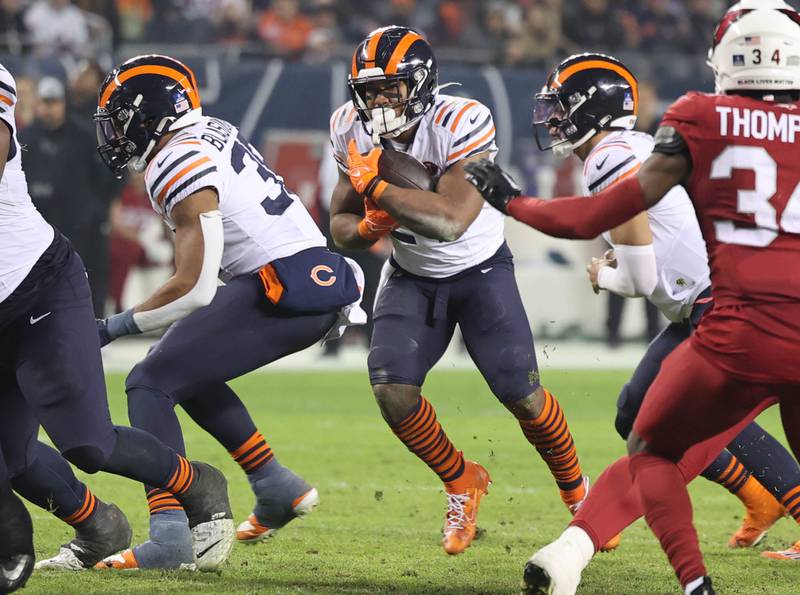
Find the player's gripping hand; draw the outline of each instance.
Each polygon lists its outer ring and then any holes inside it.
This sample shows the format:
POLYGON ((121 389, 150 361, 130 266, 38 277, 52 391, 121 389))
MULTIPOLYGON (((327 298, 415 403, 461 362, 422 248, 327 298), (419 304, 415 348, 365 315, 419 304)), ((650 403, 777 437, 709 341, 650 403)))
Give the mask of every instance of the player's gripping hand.
POLYGON ((388 185, 378 174, 378 161, 382 152, 381 148, 374 148, 365 156, 359 153, 354 139, 351 139, 348 145, 348 163, 349 177, 352 185, 359 194, 377 201, 388 185))
POLYGON ((606 267, 617 268, 617 263, 613 249, 608 249, 601 258, 597 258, 593 257, 586 268, 592 288, 595 294, 599 294, 600 290, 599 281, 599 273, 602 268, 606 267))
POLYGON ((465 164, 466 179, 476 187, 486 201, 504 214, 508 214, 508 202, 521 194, 521 189, 511 177, 498 165, 487 159, 481 159, 465 164))
POLYGON ((358 233, 364 239, 370 241, 375 241, 387 235, 400 225, 386 212, 377 207, 371 199, 364 198, 365 215, 358 225, 358 233))

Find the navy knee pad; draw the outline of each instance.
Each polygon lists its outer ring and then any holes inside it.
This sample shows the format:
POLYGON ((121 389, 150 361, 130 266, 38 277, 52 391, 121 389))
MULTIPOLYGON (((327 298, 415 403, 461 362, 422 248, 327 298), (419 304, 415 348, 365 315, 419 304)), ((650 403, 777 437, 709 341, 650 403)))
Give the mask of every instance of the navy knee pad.
POLYGON ((62 453, 67 460, 83 471, 91 474, 96 473, 104 468, 109 456, 96 446, 88 445, 83 446, 75 447, 67 450, 62 453))
POLYGON ((481 369, 492 392, 501 403, 510 403, 528 397, 540 387, 540 377, 535 355, 529 348, 517 345, 503 348, 498 351, 493 366, 486 370, 481 369))

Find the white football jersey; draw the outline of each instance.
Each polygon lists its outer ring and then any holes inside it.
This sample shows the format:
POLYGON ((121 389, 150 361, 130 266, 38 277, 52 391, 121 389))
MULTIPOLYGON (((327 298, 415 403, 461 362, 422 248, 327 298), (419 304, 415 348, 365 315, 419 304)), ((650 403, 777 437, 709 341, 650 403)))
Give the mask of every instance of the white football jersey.
POLYGON ((192 194, 204 188, 213 188, 218 196, 224 231, 224 247, 221 267, 223 275, 230 277, 254 272, 273 260, 292 255, 308 248, 326 246, 326 240, 299 198, 285 187, 283 179, 268 168, 259 152, 245 139, 241 137, 237 128, 228 122, 210 117, 202 117, 199 122, 180 130, 150 161, 145 173, 145 183, 153 208, 174 231, 175 227, 170 215, 174 206, 192 194))
MULTIPOLYGON (((423 163, 436 169, 437 175, 441 175, 451 166, 461 160, 482 152, 490 152, 492 159, 497 152, 494 121, 488 108, 476 100, 439 94, 434 105, 420 120, 413 141, 404 151, 423 163)), ((427 238, 401 227, 392 233, 394 259, 401 268, 415 275, 433 278, 446 278, 487 260, 497 251, 504 241, 504 216, 486 202, 476 218, 459 239, 449 242, 427 238)), ((350 101, 333 112, 330 126, 333 151, 339 168, 347 174, 347 148, 350 140, 355 139, 359 152, 366 153, 373 148, 371 137, 365 130, 350 101)))
POLYGON ((29 195, 25 175, 22 169, 20 146, 17 139, 14 114, 17 98, 14 77, 0 64, 0 120, 11 130, 11 141, 5 166, 0 183, 0 301, 4 300, 19 286, 54 239, 54 230, 44 219, 34 206, 29 195))
MULTIPOLYGON (((697 296, 711 284, 706 248, 692 204, 685 190, 679 186, 675 186, 654 206, 647 211, 656 259, 658 276, 658 284, 649 299, 670 321, 679 322, 689 317, 697 296)), ((583 176, 584 192, 593 194, 626 177, 634 174, 651 154, 654 146, 653 138, 648 134, 631 131, 619 131, 607 135, 591 152, 584 163, 583 176)), ((606 241, 613 246, 609 231, 602 234, 606 241)))

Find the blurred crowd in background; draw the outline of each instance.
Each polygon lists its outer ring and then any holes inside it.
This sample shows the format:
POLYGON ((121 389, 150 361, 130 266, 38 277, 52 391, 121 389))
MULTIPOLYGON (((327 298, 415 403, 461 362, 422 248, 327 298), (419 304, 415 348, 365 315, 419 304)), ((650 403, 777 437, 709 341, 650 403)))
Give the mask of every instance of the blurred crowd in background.
POLYGON ((12 52, 54 53, 77 60, 110 52, 116 46, 127 43, 211 44, 234 47, 253 54, 317 61, 344 55, 369 31, 384 24, 406 25, 424 32, 441 53, 456 48, 460 55, 504 65, 548 64, 554 55, 567 54, 586 46, 613 51, 632 50, 689 53, 706 51, 715 22, 731 1, 725 0, 386 0, 382 2, 364 2, 360 0, 0 0, 0 49, 12 52))
MULTIPOLYGON (((20 141, 24 146, 23 163, 34 203, 49 221, 70 237, 91 271, 97 316, 123 309, 129 270, 156 271, 151 283, 156 286, 171 269, 171 239, 149 204, 140 176, 130 176, 124 181, 114 180, 99 161, 91 116, 95 109, 97 89, 116 56, 182 47, 212 51, 233 51, 247 57, 273 57, 317 63, 349 58, 355 45, 372 29, 386 24, 407 25, 426 34, 441 59, 516 67, 551 67, 560 57, 589 48, 595 51, 705 55, 715 23, 732 1, 722 0, 386 0, 377 3, 354 0, 0 0, 0 53, 23 59, 23 63, 58 62, 66 77, 52 77, 34 67, 15 73, 19 97, 17 115, 20 141)), ((658 124, 660 103, 654 86, 643 83, 639 130, 650 131, 658 124)), ((610 298, 607 342, 618 344, 622 300, 610 298)), ((649 308, 645 334, 650 338, 658 329, 658 314, 649 308)))

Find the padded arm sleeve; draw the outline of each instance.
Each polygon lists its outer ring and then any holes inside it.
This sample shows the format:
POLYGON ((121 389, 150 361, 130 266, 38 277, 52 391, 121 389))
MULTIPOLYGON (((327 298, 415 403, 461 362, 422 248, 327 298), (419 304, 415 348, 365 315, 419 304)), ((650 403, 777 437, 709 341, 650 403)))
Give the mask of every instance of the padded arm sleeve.
POLYGON ((202 230, 204 247, 203 261, 200 273, 196 283, 190 291, 176 300, 153 310, 138 312, 133 313, 133 318, 138 328, 143 332, 164 328, 176 321, 185 317, 195 310, 207 305, 212 301, 217 289, 217 280, 224 247, 224 238, 222 216, 220 211, 216 210, 200 214, 200 222, 202 230))
POLYGON ((647 209, 642 188, 637 176, 631 176, 590 197, 575 197, 561 198, 547 201, 535 198, 523 197, 512 199, 508 204, 508 213, 516 219, 548 235, 570 239, 593 239, 603 232, 618 226, 647 209))
POLYGON ((598 286, 614 293, 628 297, 649 297, 657 285, 658 277, 655 252, 652 244, 635 246, 629 245, 618 245, 613 248, 617 264, 616 268, 605 266, 598 271, 598 286))

